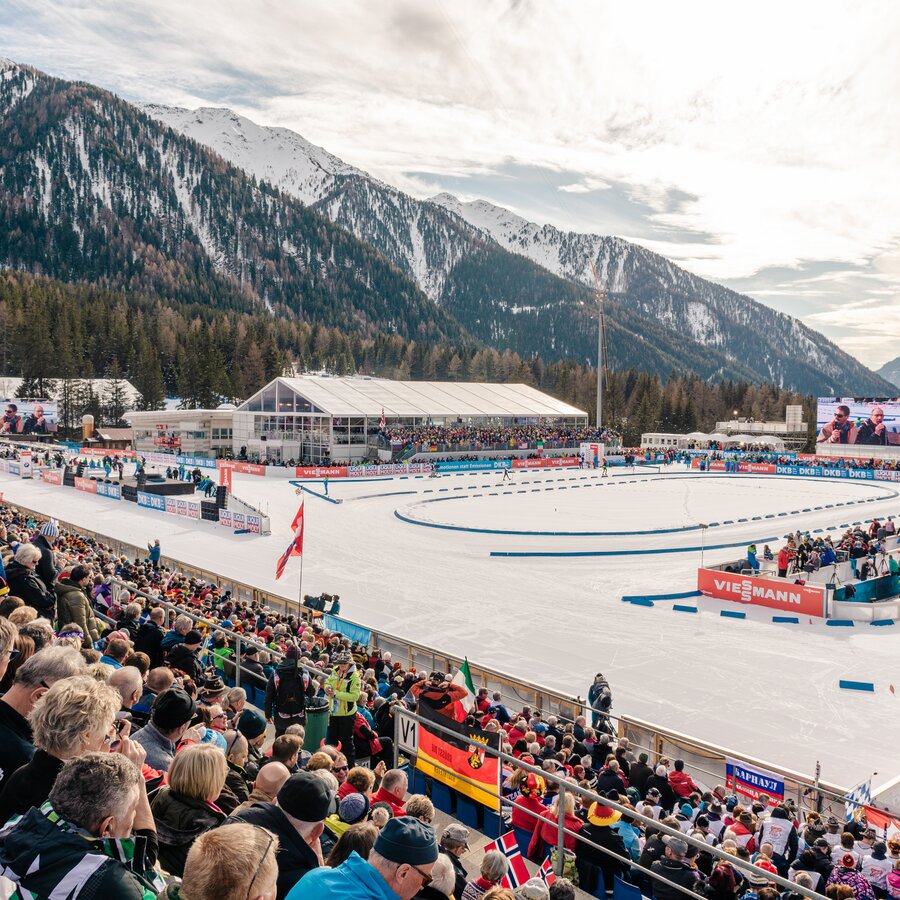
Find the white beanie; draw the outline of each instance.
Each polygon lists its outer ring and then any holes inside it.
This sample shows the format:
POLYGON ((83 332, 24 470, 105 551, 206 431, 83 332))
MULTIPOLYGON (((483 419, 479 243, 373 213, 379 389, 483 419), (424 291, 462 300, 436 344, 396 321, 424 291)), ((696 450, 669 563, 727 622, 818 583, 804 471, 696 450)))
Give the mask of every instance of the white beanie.
POLYGON ((658 765, 655 774, 660 777, 667 777, 667 771, 664 765, 658 765))

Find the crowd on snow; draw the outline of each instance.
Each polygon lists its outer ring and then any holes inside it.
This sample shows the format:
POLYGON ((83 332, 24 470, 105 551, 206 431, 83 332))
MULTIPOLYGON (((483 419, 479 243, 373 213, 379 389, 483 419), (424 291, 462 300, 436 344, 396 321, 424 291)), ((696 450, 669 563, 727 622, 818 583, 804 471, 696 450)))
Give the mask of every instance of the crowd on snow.
POLYGON ((779 891, 768 876, 777 874, 837 900, 900 897, 900 843, 880 841, 861 816, 849 824, 767 799, 744 803, 720 785, 709 791, 694 782, 679 759, 653 758, 608 733, 609 685, 600 674, 589 692, 593 718, 566 722, 532 709, 508 710, 500 694, 481 689, 470 707, 467 692, 441 671, 426 675, 318 625, 235 597, 215 584, 181 575, 166 566, 157 540, 139 560, 117 555, 102 543, 0 506, 0 795, 0 880, 23 897, 82 896, 179 900, 242 897, 270 900, 455 898, 459 900, 573 900, 575 883, 589 891, 620 876, 661 900, 675 900, 678 885, 714 900, 799 900, 779 891), (470 832, 457 822, 436 830, 430 798, 408 793, 407 773, 396 767, 393 718, 397 705, 427 704, 442 714, 499 733, 504 751, 548 776, 512 765, 504 770, 503 789, 509 823, 524 854, 538 863, 554 853, 560 812, 566 826, 564 875, 550 887, 535 877, 512 892, 499 886, 510 864, 504 853, 488 851, 474 877, 465 872, 470 832), (328 717, 327 743, 304 750, 308 716, 325 707, 328 717), (629 809, 725 853, 725 860, 629 816, 629 809), (602 799, 584 804, 574 791, 559 792, 558 778, 592 792, 602 799), (244 687, 231 687, 239 638, 244 687), (753 861, 757 870, 743 870, 727 858, 753 861), (260 710, 247 702, 254 687, 262 697, 260 710))

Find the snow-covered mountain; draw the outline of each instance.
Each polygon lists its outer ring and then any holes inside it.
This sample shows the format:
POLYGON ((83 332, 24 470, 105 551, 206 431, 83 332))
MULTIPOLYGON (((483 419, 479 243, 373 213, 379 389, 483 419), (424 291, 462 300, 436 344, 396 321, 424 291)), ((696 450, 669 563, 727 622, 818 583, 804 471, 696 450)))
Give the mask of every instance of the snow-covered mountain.
MULTIPOLYGON (((533 223, 483 200, 463 203, 448 193, 420 201, 350 166, 287 129, 262 127, 228 110, 203 108, 194 111, 150 105, 144 111, 180 132, 208 146, 229 161, 307 203, 384 255, 475 336, 495 346, 507 346, 524 354, 592 359, 595 345, 591 261, 612 301, 613 319, 643 339, 645 354, 654 346, 659 350, 654 364, 699 369, 709 377, 747 377, 809 392, 885 389, 886 383, 812 329, 743 295, 689 273, 663 257, 618 237, 575 233, 533 223)), ((620 349, 629 342, 622 340, 616 365, 631 364, 620 349)))
POLYGON ((896 387, 900 388, 900 357, 898 357, 882 366, 876 373, 896 387))

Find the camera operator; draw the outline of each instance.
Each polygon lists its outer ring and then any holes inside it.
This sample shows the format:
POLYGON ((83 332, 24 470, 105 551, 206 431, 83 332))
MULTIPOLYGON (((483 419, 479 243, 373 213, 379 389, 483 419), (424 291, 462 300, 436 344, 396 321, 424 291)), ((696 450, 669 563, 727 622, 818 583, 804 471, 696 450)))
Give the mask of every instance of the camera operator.
POLYGON ((462 707, 458 704, 468 695, 468 690, 463 686, 452 684, 449 676, 442 672, 432 672, 428 679, 423 678, 411 686, 410 692, 418 703, 425 704, 432 708, 441 714, 457 721, 463 721, 464 715, 460 715, 462 707))

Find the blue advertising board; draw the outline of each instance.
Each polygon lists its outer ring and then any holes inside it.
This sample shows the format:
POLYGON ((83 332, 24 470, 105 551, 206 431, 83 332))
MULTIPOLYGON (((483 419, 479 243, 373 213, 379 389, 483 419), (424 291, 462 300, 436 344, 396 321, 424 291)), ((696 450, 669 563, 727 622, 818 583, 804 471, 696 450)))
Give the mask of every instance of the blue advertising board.
POLYGON ((511 460, 480 459, 482 460, 456 460, 444 462, 434 463, 434 468, 438 473, 502 469, 511 469, 511 460))
POLYGON ((137 505, 165 512, 165 497, 163 496, 137 491, 137 505))

